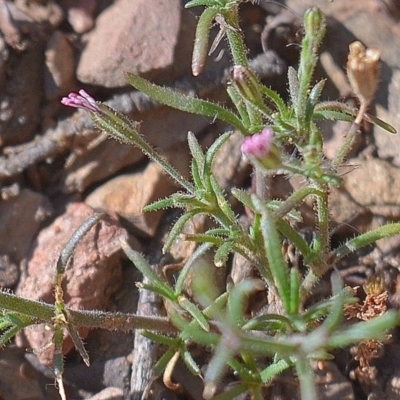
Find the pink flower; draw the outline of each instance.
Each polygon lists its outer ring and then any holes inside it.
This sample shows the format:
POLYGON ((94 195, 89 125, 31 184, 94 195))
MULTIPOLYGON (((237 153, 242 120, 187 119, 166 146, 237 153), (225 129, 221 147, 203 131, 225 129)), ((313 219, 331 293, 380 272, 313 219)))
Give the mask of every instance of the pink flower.
POLYGON ((245 138, 241 146, 241 152, 247 156, 255 158, 259 160, 263 160, 270 152, 272 147, 274 134, 273 130, 269 127, 265 127, 260 133, 254 134, 245 138))
POLYGON ((67 97, 62 98, 61 103, 67 106, 78 108, 81 108, 87 111, 92 112, 99 112, 100 110, 98 105, 96 102, 84 89, 79 90, 79 94, 71 92, 67 97))

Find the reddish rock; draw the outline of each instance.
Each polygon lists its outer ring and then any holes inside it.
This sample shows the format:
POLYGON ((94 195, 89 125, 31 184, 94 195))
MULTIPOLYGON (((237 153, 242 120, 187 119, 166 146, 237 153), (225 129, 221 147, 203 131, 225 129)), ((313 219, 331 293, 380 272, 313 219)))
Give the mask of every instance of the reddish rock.
POLYGON ((143 74, 171 67, 174 61, 174 53, 178 40, 180 29, 181 2, 177 0, 118 0, 98 17, 95 28, 89 33, 87 45, 82 53, 77 70, 77 76, 79 80, 86 83, 108 87, 116 87, 127 86, 123 72, 128 71, 139 74, 143 74), (163 25, 160 29, 160 20, 163 25))
MULTIPOLYGON (((137 147, 119 142, 115 140, 100 139, 98 130, 93 126, 93 130, 79 131, 73 149, 73 153, 69 156, 61 179, 64 192, 71 193, 76 191, 83 192, 91 186, 112 176, 122 169, 138 164, 145 156, 137 147)), ((210 125, 209 121, 202 116, 182 112, 167 107, 163 107, 140 114, 135 114, 131 119, 141 121, 139 132, 153 147, 161 152, 175 165, 178 170, 183 171, 184 167, 188 168, 189 162, 187 155, 187 134, 189 130, 197 134, 210 125), (182 167, 175 164, 180 163, 182 167)), ((123 105, 114 105, 115 109, 120 109, 123 105)))
POLYGON ((143 213, 143 207, 154 201, 167 196, 176 190, 172 180, 165 174, 157 164, 150 163, 141 173, 136 173, 121 175, 108 181, 90 194, 85 200, 91 207, 114 211, 132 223, 136 229, 145 234, 150 236, 154 235, 161 217, 163 211, 143 213))
MULTIPOLYGON (((45 399, 44 389, 45 385, 39 374, 24 358, 24 350, 15 348, 15 346, 8 346, 1 349, 0 364, 1 371, 0 378, 0 390, 2 395, 2 399, 45 399)), ((50 393, 55 394, 54 390, 50 388, 50 393)))
MULTIPOLYGON (((79 243, 75 250, 73 258, 65 272, 63 284, 64 299, 68 307, 75 309, 106 309, 110 296, 118 289, 121 282, 122 276, 120 260, 123 256, 120 243, 121 239, 127 239, 127 232, 119 226, 118 222, 110 217, 106 217, 88 232, 79 243)), ((94 214, 94 210, 83 203, 73 203, 68 206, 67 211, 39 234, 33 253, 28 265, 26 278, 21 281, 16 292, 20 296, 51 303, 54 301, 53 294, 53 284, 55 264, 61 251, 76 229, 88 218, 94 214)), ((27 329, 17 340, 19 346, 28 346, 34 349, 43 349, 51 342, 53 333, 51 329, 46 329, 42 324, 27 329)), ((53 346, 38 354, 41 363, 51 364, 54 350, 53 346)), ((68 352, 73 346, 72 342, 68 337, 64 342, 64 352, 68 352)))
POLYGON ((123 397, 124 394, 122 389, 115 387, 107 387, 100 392, 89 398, 87 399, 90 400, 113 400, 111 399, 117 400, 121 400, 125 397, 123 397))
POLYGON ((356 161, 357 168, 345 177, 345 186, 352 199, 357 202, 359 206, 367 207, 378 214, 386 214, 390 216, 381 209, 385 206, 391 207, 396 214, 399 215, 400 198, 399 194, 400 180, 400 169, 383 160, 375 159, 368 159, 360 162, 356 161))
POLYGON ((15 3, 18 8, 35 21, 45 26, 54 28, 59 26, 65 17, 61 8, 56 2, 52 1, 37 1, 15 0, 15 3))
POLYGON ((145 157, 140 150, 131 145, 121 143, 115 140, 109 140, 105 135, 101 138, 97 129, 93 126, 93 130, 88 130, 79 134, 75 138, 73 151, 67 160, 61 181, 63 182, 63 191, 66 193, 83 192, 92 185, 100 181, 107 179, 118 171, 133 164, 137 163, 145 157))
POLYGON ((26 46, 25 50, 20 52, 11 51, 8 58, 6 67, 5 84, 0 93, 0 142, 4 145, 11 145, 23 143, 31 139, 33 135, 37 133, 37 128, 40 122, 42 96, 43 92, 42 84, 43 78, 43 54, 45 43, 44 33, 38 25, 33 22, 30 18, 15 7, 14 5, 10 4, 10 10, 12 17, 17 25, 24 25, 24 42, 26 46))
POLYGON ((45 92, 47 99, 52 100, 71 91, 76 87, 75 74, 75 66, 73 50, 65 35, 59 31, 55 31, 48 42, 45 54, 45 92))
POLYGON ((19 276, 19 271, 18 266, 11 261, 8 255, 0 255, 0 288, 10 288, 17 284, 19 276))
POLYGON ((12 197, 5 201, 0 201, 0 254, 7 254, 14 262, 19 262, 26 257, 31 245, 33 239, 37 234, 40 228, 40 224, 52 213, 52 208, 47 198, 40 194, 27 189, 23 189, 14 197, 12 197))
POLYGON ((61 0, 60 3, 61 6, 65 11, 67 15, 67 19, 76 33, 83 33, 89 31, 94 25, 94 12, 96 8, 96 0, 61 0))

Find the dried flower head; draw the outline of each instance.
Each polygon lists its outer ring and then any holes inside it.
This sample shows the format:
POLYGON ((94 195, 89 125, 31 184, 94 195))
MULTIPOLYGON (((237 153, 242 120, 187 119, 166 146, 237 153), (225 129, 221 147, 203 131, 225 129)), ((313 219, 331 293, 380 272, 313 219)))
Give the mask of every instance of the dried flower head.
POLYGON ((379 78, 379 62, 381 51, 375 48, 366 48, 360 41, 355 41, 349 45, 349 53, 347 63, 347 75, 352 88, 354 92, 359 98, 361 102, 369 104, 373 97, 376 91, 379 78))

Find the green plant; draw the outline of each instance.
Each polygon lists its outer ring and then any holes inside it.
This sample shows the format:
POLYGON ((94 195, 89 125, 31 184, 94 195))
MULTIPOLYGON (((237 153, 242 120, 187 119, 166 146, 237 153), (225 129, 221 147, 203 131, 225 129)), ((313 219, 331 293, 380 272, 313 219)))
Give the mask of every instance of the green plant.
MULTIPOLYGON (((328 194, 331 186, 339 186, 342 180, 336 170, 346 159, 363 118, 394 132, 394 128, 365 112, 374 90, 355 90, 361 99, 361 109, 354 109, 341 102, 322 102, 320 98, 325 80, 311 84, 318 57, 318 49, 325 32, 325 18, 317 8, 308 9, 304 16, 304 33, 298 70, 289 68, 289 101, 285 102, 278 94, 261 83, 249 67, 238 19, 239 0, 192 0, 186 6, 206 6, 198 22, 192 62, 193 74, 199 75, 206 61, 209 32, 214 20, 220 25, 220 37, 226 34, 233 60, 232 78, 227 90, 236 110, 231 110, 208 101, 176 93, 164 87, 157 86, 138 76, 129 73, 125 76, 131 85, 157 101, 180 110, 220 119, 239 130, 245 138, 241 149, 255 168, 256 193, 252 195, 237 187, 231 193, 253 216, 250 228, 246 229, 242 226, 214 175, 212 165, 216 154, 231 134, 222 134, 205 153, 194 135, 189 132, 188 141, 192 156, 190 181, 184 178, 145 142, 137 130, 137 124, 106 105, 96 101, 83 90, 62 100, 65 105, 86 109, 98 127, 116 139, 137 146, 168 173, 184 190, 147 206, 146 212, 176 206, 184 211, 173 227, 163 248, 166 252, 188 222, 197 214, 206 214, 215 220, 216 226, 208 231, 186 237, 200 244, 181 270, 174 285, 168 283, 155 274, 144 257, 124 244, 126 254, 149 281, 143 288, 157 293, 163 297, 168 313, 166 319, 72 310, 66 308, 62 298, 61 284, 63 273, 77 241, 100 217, 92 217, 73 237, 60 257, 55 282, 57 296, 55 306, 34 302, 6 293, 0 293, 2 344, 24 327, 41 321, 54 322, 55 368, 57 381, 62 389, 62 364, 61 349, 63 329, 69 331, 86 362, 88 357, 75 330, 81 326, 120 329, 147 329, 147 336, 169 348, 156 365, 156 372, 169 374, 179 356, 193 373, 200 374, 200 368, 192 357, 190 344, 212 348, 212 357, 204 374, 204 399, 230 399, 242 392, 249 391, 254 399, 262 399, 262 388, 285 369, 294 368, 299 379, 302 399, 317 399, 310 359, 329 359, 331 350, 367 339, 384 340, 387 330, 399 324, 400 317, 392 310, 376 318, 348 325, 342 324, 344 308, 357 301, 352 290, 344 286, 334 264, 349 253, 383 238, 400 233, 400 224, 393 223, 355 237, 337 248, 331 248, 328 194), (205 262, 201 255, 214 250, 214 263, 217 267, 226 264, 231 253, 237 253, 251 262, 261 279, 244 280, 235 285, 228 284, 224 293, 219 296, 208 276, 198 274, 193 281, 196 302, 185 295, 184 286, 191 268, 205 262), (346 136, 336 158, 328 166, 323 154, 323 137, 317 123, 325 119, 355 121, 346 136), (305 184, 282 200, 270 199, 265 177, 277 173, 302 176, 305 184), (315 204, 315 233, 310 243, 296 230, 296 224, 302 217, 297 208, 310 197, 315 204), (254 316, 246 316, 245 312, 248 296, 255 291, 267 291, 269 299, 275 298, 274 308, 254 316), (309 306, 305 304, 319 279, 331 270, 332 296, 309 306), (284 242, 292 243, 304 258, 305 274, 289 265, 281 250, 284 242), (216 393, 217 384, 228 367, 238 375, 238 385, 226 393, 216 393), (296 150, 296 158, 287 152, 289 148, 296 150)), ((358 62, 378 62, 357 52, 358 62)), ((350 81, 359 83, 354 73, 350 81)))

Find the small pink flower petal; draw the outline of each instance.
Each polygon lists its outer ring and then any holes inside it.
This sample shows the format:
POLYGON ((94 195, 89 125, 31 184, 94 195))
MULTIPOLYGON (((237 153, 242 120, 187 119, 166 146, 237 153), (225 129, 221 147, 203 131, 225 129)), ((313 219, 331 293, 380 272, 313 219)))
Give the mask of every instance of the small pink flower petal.
POLYGON ((84 89, 79 90, 79 94, 72 92, 66 97, 62 98, 61 103, 67 106, 85 109, 83 110, 94 112, 98 112, 99 108, 96 102, 84 89))
POLYGON ((266 126, 261 132, 245 138, 242 144, 241 149, 242 153, 248 156, 253 157, 260 160, 264 159, 270 151, 272 146, 274 133, 272 129, 266 126))

